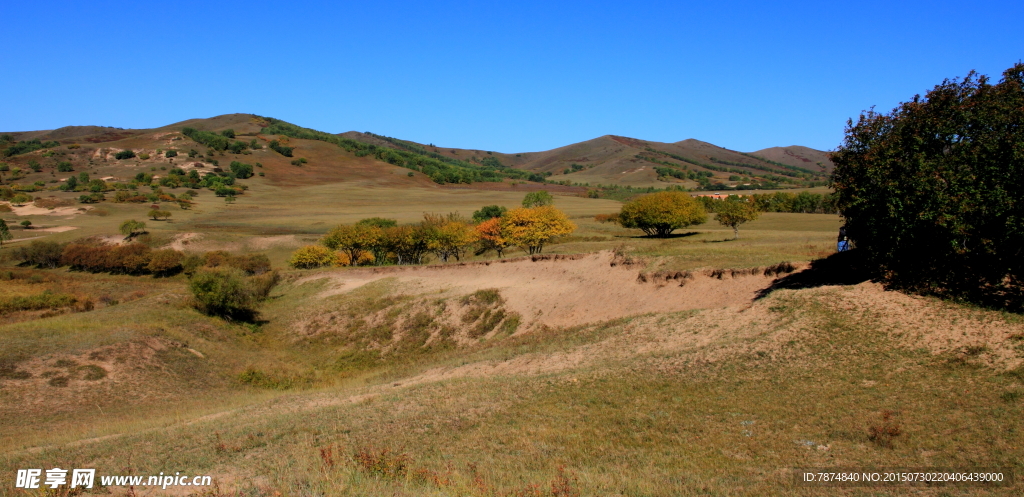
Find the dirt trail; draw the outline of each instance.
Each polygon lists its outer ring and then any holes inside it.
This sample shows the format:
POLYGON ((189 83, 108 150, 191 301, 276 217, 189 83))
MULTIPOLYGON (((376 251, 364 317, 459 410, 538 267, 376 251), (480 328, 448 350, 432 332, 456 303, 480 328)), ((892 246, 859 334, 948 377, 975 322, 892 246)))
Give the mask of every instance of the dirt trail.
POLYGON ((726 284, 719 278, 700 272, 676 279, 639 278, 640 272, 637 266, 621 264, 612 265, 615 257, 610 250, 597 253, 574 256, 551 256, 467 264, 346 270, 323 274, 308 279, 330 278, 333 284, 322 296, 328 296, 347 292, 371 282, 386 278, 396 278, 400 283, 419 288, 425 292, 447 290, 460 294, 491 288, 499 289, 508 309, 519 313, 528 322, 555 327, 565 327, 603 321, 631 315, 680 311, 750 303, 758 291, 770 285, 775 276, 765 276, 760 272, 737 275, 726 274, 721 277, 730 281, 726 284))

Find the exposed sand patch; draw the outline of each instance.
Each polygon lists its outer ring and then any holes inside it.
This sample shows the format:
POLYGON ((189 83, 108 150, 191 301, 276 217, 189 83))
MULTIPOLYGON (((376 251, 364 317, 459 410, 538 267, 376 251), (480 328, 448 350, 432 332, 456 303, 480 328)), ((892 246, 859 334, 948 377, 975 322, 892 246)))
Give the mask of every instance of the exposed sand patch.
POLYGON ((522 316, 526 321, 553 327, 573 326, 604 321, 630 315, 668 312, 743 304, 748 304, 759 290, 768 286, 774 278, 760 273, 735 276, 727 275, 728 285, 718 278, 699 273, 688 279, 654 282, 640 280, 637 267, 620 264, 612 267, 613 255, 609 250, 593 254, 539 258, 523 258, 512 260, 431 266, 341 270, 320 275, 313 278, 331 278, 333 286, 323 293, 323 297, 347 292, 373 281, 385 278, 396 278, 399 283, 410 284, 423 292, 450 291, 457 294, 466 294, 482 289, 497 288, 506 301, 506 307, 522 316))
POLYGON ((170 248, 179 251, 185 251, 187 246, 201 239, 203 235, 201 233, 190 232, 184 233, 176 234, 170 243, 164 248, 170 248))
MULTIPOLYGON (((3 202, 11 207, 13 214, 20 216, 39 216, 43 215, 54 216, 74 216, 86 212, 78 207, 60 207, 52 209, 42 208, 31 204, 27 204, 22 206, 15 206, 10 204, 10 202, 3 202)), ((92 207, 85 207, 86 211, 92 207)))

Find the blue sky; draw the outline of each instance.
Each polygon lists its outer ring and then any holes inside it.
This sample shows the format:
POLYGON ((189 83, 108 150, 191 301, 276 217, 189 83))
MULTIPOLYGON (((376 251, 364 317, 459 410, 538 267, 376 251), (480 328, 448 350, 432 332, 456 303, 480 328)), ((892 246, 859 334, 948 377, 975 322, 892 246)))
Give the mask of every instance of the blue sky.
POLYGON ((840 144, 846 120, 873 105, 884 111, 948 78, 961 77, 973 69, 998 79, 1000 73, 1024 57, 1024 2, 696 2, 187 2, 8 2, 3 9, 0 131, 19 131, 94 124, 132 128, 155 127, 191 118, 247 111, 330 132, 366 131, 444 146, 511 152, 542 151, 607 134, 670 142, 692 137, 742 151, 797 144, 828 150, 840 144))

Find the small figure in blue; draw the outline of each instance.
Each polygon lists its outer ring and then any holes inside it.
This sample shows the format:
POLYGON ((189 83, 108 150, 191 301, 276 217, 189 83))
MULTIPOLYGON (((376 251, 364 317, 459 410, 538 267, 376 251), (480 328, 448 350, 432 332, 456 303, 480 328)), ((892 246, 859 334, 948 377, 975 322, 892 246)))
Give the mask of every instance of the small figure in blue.
POLYGON ((839 229, 837 248, 838 252, 848 251, 850 247, 848 238, 846 232, 845 225, 839 229))

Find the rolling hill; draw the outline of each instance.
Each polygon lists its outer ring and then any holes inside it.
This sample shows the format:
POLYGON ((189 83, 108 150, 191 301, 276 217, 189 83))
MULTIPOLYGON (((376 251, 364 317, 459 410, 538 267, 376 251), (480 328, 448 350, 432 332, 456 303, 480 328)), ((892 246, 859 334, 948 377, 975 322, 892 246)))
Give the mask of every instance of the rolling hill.
POLYGON ((257 161, 270 182, 285 184, 315 184, 338 181, 380 181, 395 185, 423 186, 449 184, 488 189, 505 189, 516 186, 579 189, 602 186, 663 187, 675 185, 691 189, 756 189, 805 187, 823 185, 832 166, 825 152, 798 146, 768 148, 754 153, 738 152, 694 139, 665 143, 608 135, 546 151, 513 153, 441 147, 361 132, 331 134, 305 128, 271 118, 245 114, 231 114, 202 119, 192 119, 150 129, 127 129, 97 126, 69 126, 53 130, 1 133, 0 144, 6 163, 27 173, 26 179, 38 181, 30 171, 33 161, 47 171, 61 162, 101 168, 104 176, 123 177, 139 166, 188 164, 210 170, 222 161, 257 161), (233 134, 218 151, 180 132, 186 128, 217 134, 232 129, 233 134), (137 154, 132 160, 113 160, 113 153, 130 149, 137 154), (269 149, 272 142, 288 149, 290 156, 269 149), (177 159, 163 156, 166 150, 182 152, 177 159), (292 164, 297 158, 306 158, 306 163, 292 164), (241 147, 227 150, 229 142, 241 147))

